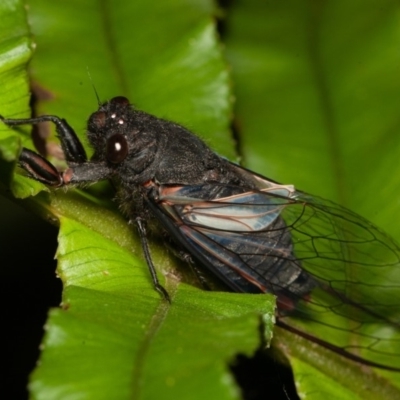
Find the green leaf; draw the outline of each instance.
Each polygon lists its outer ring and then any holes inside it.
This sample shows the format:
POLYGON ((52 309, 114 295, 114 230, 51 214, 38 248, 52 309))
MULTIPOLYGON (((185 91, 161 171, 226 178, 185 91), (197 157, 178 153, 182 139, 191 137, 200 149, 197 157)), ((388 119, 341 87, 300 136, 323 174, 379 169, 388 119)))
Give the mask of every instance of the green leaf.
POLYGON ((211 17, 215 11, 212 2, 200 0, 192 2, 177 0, 166 2, 159 1, 151 7, 143 1, 132 2, 123 0, 104 2, 88 1, 83 4, 79 2, 69 2, 63 5, 60 12, 60 5, 46 0, 36 0, 30 3, 30 18, 38 45, 35 58, 32 63, 32 77, 42 90, 47 101, 39 104, 40 111, 68 117, 70 122, 84 138, 84 121, 98 107, 92 85, 96 87, 102 101, 117 95, 125 95, 139 108, 161 117, 181 123, 205 138, 209 138, 214 148, 230 158, 234 156, 232 141, 229 134, 229 119, 231 111, 231 97, 229 84, 228 69, 223 60, 211 17), (83 23, 82 19, 90 19, 90 23, 83 23))
MULTIPOLYGON (((228 58, 232 65, 237 99, 235 115, 240 134, 240 143, 246 166, 283 183, 293 183, 298 188, 336 201, 371 219, 398 239, 400 235, 399 224, 393 224, 393 217, 399 214, 399 167, 400 143, 398 134, 400 123, 398 110, 400 102, 399 53, 394 50, 400 46, 399 4, 393 1, 372 1, 278 2, 264 2, 252 0, 235 2, 229 10, 224 38, 228 58)), ((292 335, 276 334, 277 345, 287 354, 294 369, 298 391, 305 398, 311 396, 341 398, 400 398, 399 374, 377 370, 366 375, 358 364, 349 362, 343 365, 341 358, 308 342, 301 343, 305 350, 300 351, 298 339, 292 335)), ((325 330, 314 324, 309 327, 311 335, 325 330)), ((395 265, 392 273, 398 283, 399 267, 395 265)), ((387 350, 399 354, 399 347, 387 350)))
MULTIPOLYGON (((0 95, 0 107, 2 115, 11 115, 11 110, 18 110, 20 111, 12 115, 15 117, 20 117, 29 115, 29 111, 28 104, 29 100, 28 87, 28 81, 26 71, 26 66, 31 54, 31 42, 29 36, 24 7, 22 1, 10 1, 0 4, 0 13, 2 17, 2 28, 0 32, 0 77, 2 84, 0 95)), ((13 168, 11 162, 15 160, 19 151, 21 140, 17 134, 3 125, 0 128, 0 157, 2 160, 0 178, 1 182, 8 185, 10 181, 13 168)))
POLYGON ((31 388, 35 398, 68 398, 82 392, 86 398, 106 399, 149 398, 185 398, 189 392, 191 398, 203 399, 207 396, 225 399, 238 398, 238 392, 232 378, 227 372, 226 365, 238 351, 250 355, 259 344, 257 333, 260 314, 273 313, 274 305, 261 296, 246 296, 223 293, 208 293, 180 283, 178 276, 168 275, 166 287, 172 298, 172 304, 160 300, 159 294, 154 290, 147 270, 142 261, 121 246, 79 223, 62 218, 58 254, 59 264, 58 271, 66 287, 63 303, 63 310, 53 310, 48 324, 41 365, 33 376, 31 388))

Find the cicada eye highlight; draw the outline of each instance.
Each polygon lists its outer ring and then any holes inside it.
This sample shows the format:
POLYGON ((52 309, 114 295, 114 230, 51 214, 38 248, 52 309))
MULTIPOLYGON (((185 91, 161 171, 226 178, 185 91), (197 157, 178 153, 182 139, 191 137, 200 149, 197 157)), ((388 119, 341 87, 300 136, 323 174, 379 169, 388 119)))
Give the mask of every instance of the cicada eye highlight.
POLYGON ((128 153, 128 144, 126 138, 121 134, 114 134, 108 139, 107 143, 106 156, 108 161, 114 164, 117 164, 123 161, 127 157, 128 153))

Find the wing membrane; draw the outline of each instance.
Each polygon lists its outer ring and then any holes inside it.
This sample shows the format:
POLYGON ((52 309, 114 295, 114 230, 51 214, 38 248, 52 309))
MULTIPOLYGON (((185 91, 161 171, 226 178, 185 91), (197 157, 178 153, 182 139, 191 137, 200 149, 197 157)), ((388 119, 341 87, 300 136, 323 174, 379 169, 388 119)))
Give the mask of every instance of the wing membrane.
POLYGON ((241 169, 240 174, 249 174, 255 180, 257 189, 248 191, 235 187, 223 188, 224 192, 233 194, 220 196, 219 185, 210 184, 194 186, 160 186, 157 202, 153 201, 152 208, 179 242, 199 261, 222 279, 235 291, 250 292, 271 292, 278 296, 281 324, 315 339, 320 344, 325 342, 328 348, 340 350, 341 354, 360 361, 359 357, 367 363, 400 370, 400 249, 393 240, 360 216, 333 203, 312 197, 296 190, 291 186, 282 186, 241 169))

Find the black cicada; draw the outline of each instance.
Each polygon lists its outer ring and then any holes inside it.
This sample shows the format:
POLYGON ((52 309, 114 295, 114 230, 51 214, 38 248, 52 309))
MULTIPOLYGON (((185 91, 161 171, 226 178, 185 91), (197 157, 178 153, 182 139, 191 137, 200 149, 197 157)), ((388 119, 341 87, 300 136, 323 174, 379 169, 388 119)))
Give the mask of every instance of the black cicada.
POLYGON ((249 293, 272 293, 278 298, 277 324, 357 362, 400 372, 400 270, 400 249, 395 242, 363 218, 335 204, 309 196, 290 185, 281 185, 234 164, 216 154, 197 137, 183 127, 134 109, 125 97, 116 97, 102 105, 89 117, 87 134, 95 153, 90 161, 75 133, 66 121, 55 116, 45 116, 29 119, 2 119, 8 125, 33 124, 48 120, 55 124, 69 168, 61 174, 42 156, 23 148, 19 161, 20 166, 34 179, 53 187, 94 182, 110 178, 118 189, 118 199, 123 211, 138 228, 145 256, 157 290, 168 299, 168 294, 159 283, 150 255, 146 238, 146 227, 149 220, 156 221, 172 238, 176 245, 200 266, 205 267, 233 291, 249 293), (319 323, 320 338, 307 332, 314 323, 319 323))

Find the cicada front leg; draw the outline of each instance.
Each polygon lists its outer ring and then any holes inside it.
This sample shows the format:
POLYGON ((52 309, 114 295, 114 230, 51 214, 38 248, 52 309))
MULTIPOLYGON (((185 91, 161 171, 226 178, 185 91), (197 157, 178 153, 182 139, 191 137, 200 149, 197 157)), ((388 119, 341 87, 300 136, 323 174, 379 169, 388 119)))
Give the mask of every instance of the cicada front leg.
MULTIPOLYGON (((30 124, 35 124, 48 121, 55 124, 56 128, 67 163, 85 163, 87 159, 86 153, 74 130, 69 125, 65 120, 55 116, 47 115, 36 118, 22 119, 9 119, 0 117, 3 122, 9 126, 14 126, 30 124)), ((19 164, 33 179, 52 187, 59 187, 67 183, 63 176, 68 170, 61 174, 53 165, 40 155, 26 148, 23 148, 19 158, 19 164)), ((71 174, 68 171, 66 178, 71 174)))
POLYGON ((35 124, 43 122, 50 122, 54 123, 68 167, 65 171, 59 172, 56 167, 40 155, 28 149, 23 148, 19 158, 19 164, 28 174, 32 178, 51 187, 59 187, 70 184, 89 183, 109 178, 110 170, 104 162, 98 162, 88 161, 85 150, 77 135, 70 125, 63 119, 56 116, 49 115, 45 115, 36 118, 22 119, 8 119, 0 116, 0 119, 8 126, 14 126, 30 124, 35 124))

